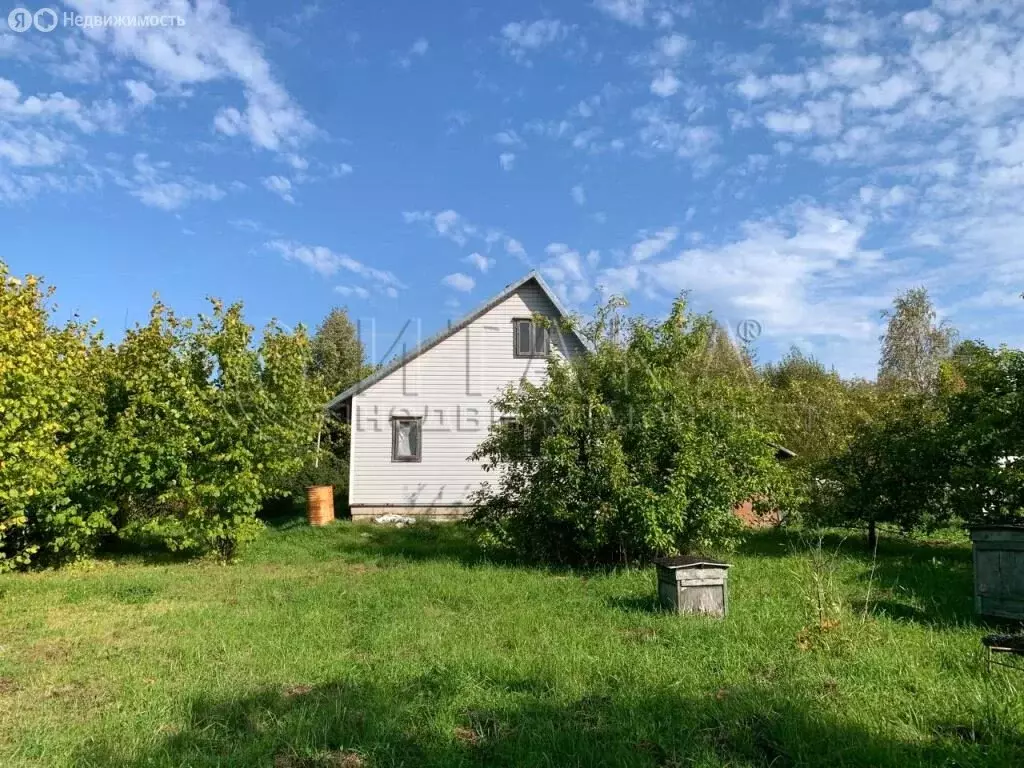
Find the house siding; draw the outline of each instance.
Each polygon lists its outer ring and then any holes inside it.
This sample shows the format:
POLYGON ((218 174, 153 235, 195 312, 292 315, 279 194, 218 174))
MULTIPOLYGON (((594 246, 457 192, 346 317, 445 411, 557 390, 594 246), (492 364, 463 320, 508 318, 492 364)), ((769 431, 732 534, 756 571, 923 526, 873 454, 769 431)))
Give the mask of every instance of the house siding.
MULTIPOLYGON (((354 517, 365 516, 367 509, 390 508, 411 513, 443 510, 447 516, 471 504, 471 495, 488 476, 480 463, 467 460, 500 416, 490 403, 503 388, 524 379, 539 384, 546 377, 547 361, 541 358, 516 358, 513 349, 513 320, 537 315, 558 318, 558 310, 537 283, 530 280, 474 321, 353 397, 351 407, 352 434, 349 499, 354 517), (392 462, 391 416, 422 416, 422 459, 417 462, 392 462)), ((570 358, 583 350, 574 334, 551 334, 555 354, 570 358)))

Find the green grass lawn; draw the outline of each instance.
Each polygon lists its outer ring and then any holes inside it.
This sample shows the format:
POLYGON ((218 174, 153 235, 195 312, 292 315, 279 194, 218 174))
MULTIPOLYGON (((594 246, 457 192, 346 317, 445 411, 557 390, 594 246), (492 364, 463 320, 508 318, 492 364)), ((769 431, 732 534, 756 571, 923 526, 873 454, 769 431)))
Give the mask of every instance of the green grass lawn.
POLYGON ((0 765, 327 766, 549 766, 1024 765, 1024 672, 985 672, 978 638, 986 629, 972 617, 970 550, 965 542, 906 543, 883 539, 875 574, 859 540, 846 542, 837 560, 834 589, 826 589, 828 629, 820 630, 808 547, 780 533, 757 534, 732 560, 729 617, 723 621, 665 615, 654 610, 652 571, 559 572, 489 563, 469 544, 462 527, 421 525, 402 530, 341 523, 316 531, 296 522, 274 528, 235 565, 108 558, 61 572, 0 576, 0 765))

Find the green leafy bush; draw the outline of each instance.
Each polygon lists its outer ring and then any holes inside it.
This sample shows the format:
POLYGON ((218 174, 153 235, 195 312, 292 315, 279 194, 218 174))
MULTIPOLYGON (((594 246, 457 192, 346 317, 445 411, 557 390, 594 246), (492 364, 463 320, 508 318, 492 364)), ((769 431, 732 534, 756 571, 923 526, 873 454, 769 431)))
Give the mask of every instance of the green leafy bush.
POLYGON ((1024 519, 1024 351, 1004 347, 994 350, 974 341, 960 346, 954 359, 947 368, 945 399, 948 423, 946 440, 949 452, 948 479, 953 510, 962 519, 971 523, 1021 523, 1024 519))
POLYGON ((117 499, 119 528, 128 536, 138 533, 159 539, 172 549, 214 552, 223 558, 231 558, 239 545, 255 536, 262 527, 255 515, 267 497, 280 493, 312 448, 324 392, 305 376, 309 354, 308 340, 302 328, 291 334, 272 324, 265 329, 258 347, 253 345, 253 329, 243 321, 241 305, 224 306, 214 300, 210 316, 202 315, 194 322, 180 319, 158 302, 147 325, 128 332, 117 352, 108 387, 109 452, 112 468, 109 494, 117 499))
POLYGON ((78 441, 98 428, 99 400, 94 385, 95 363, 100 353, 89 327, 72 322, 60 329, 50 325, 46 301, 52 292, 44 289, 38 278, 30 276, 23 281, 9 275, 6 266, 0 261, 0 571, 30 565, 60 562, 91 550, 101 533, 110 529, 108 504, 85 505, 89 481, 71 461, 80 453, 78 441))
POLYGON ((581 331, 593 349, 570 363, 552 356, 544 384, 509 387, 496 402, 496 407, 510 418, 495 426, 473 457, 497 475, 497 483, 486 483, 474 499, 479 504, 472 521, 486 544, 511 550, 524 558, 557 563, 625 563, 654 555, 727 548, 742 534, 742 523, 733 512, 737 504, 753 499, 761 509, 787 506, 792 489, 788 474, 775 458, 774 436, 761 425, 763 392, 755 377, 738 376, 734 366, 721 366, 721 331, 709 316, 691 314, 681 297, 663 323, 621 316, 622 301, 613 301, 598 310, 596 320, 581 331))
POLYGON ((256 342, 252 328, 244 322, 241 305, 212 302, 212 313, 182 320, 157 300, 147 324, 128 330, 120 345, 104 345, 88 326, 72 323, 58 329, 49 323, 48 295, 37 278, 15 279, 0 265, 0 570, 60 562, 92 551, 106 534, 231 558, 240 544, 256 535, 262 526, 255 515, 267 498, 287 492, 295 476, 311 459, 327 391, 319 378, 310 376, 310 342, 302 327, 291 333, 271 322, 256 342))

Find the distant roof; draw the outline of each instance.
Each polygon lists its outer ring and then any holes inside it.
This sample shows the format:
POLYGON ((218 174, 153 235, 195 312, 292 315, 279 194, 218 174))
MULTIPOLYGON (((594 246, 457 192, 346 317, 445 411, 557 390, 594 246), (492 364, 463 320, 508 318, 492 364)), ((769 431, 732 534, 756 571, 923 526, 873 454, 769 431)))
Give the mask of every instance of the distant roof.
POLYGON ((797 454, 793 451, 783 446, 773 443, 769 443, 770 446, 775 449, 776 453, 775 458, 781 460, 786 460, 795 458, 797 454))
MULTIPOLYGON (((325 407, 330 411, 355 395, 360 393, 441 342, 464 328, 491 309, 499 304, 523 286, 532 281, 536 283, 562 317, 569 317, 569 313, 563 306, 554 293, 536 271, 532 271, 522 278, 508 285, 498 294, 458 321, 425 340, 413 350, 394 359, 368 376, 334 397, 325 407)), ((583 337, 573 328, 573 333, 585 348, 589 346, 583 337)))

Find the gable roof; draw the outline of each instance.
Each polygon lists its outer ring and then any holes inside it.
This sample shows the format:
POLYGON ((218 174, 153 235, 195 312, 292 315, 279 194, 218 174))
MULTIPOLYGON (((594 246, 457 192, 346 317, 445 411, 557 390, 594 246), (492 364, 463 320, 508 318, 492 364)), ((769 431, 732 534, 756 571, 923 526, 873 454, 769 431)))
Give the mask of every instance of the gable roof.
MULTIPOLYGON (((522 278, 508 285, 498 294, 471 312, 456 323, 452 324, 425 340, 414 349, 384 365, 369 376, 358 382, 336 396, 326 406, 327 410, 334 409, 355 395, 360 393, 467 326, 484 314, 501 303, 519 289, 532 281, 536 284, 551 302, 561 317, 569 317, 569 313, 563 306, 554 293, 536 271, 532 271, 522 278)), ((588 347, 587 341, 573 328, 573 333, 584 348, 588 347)))

